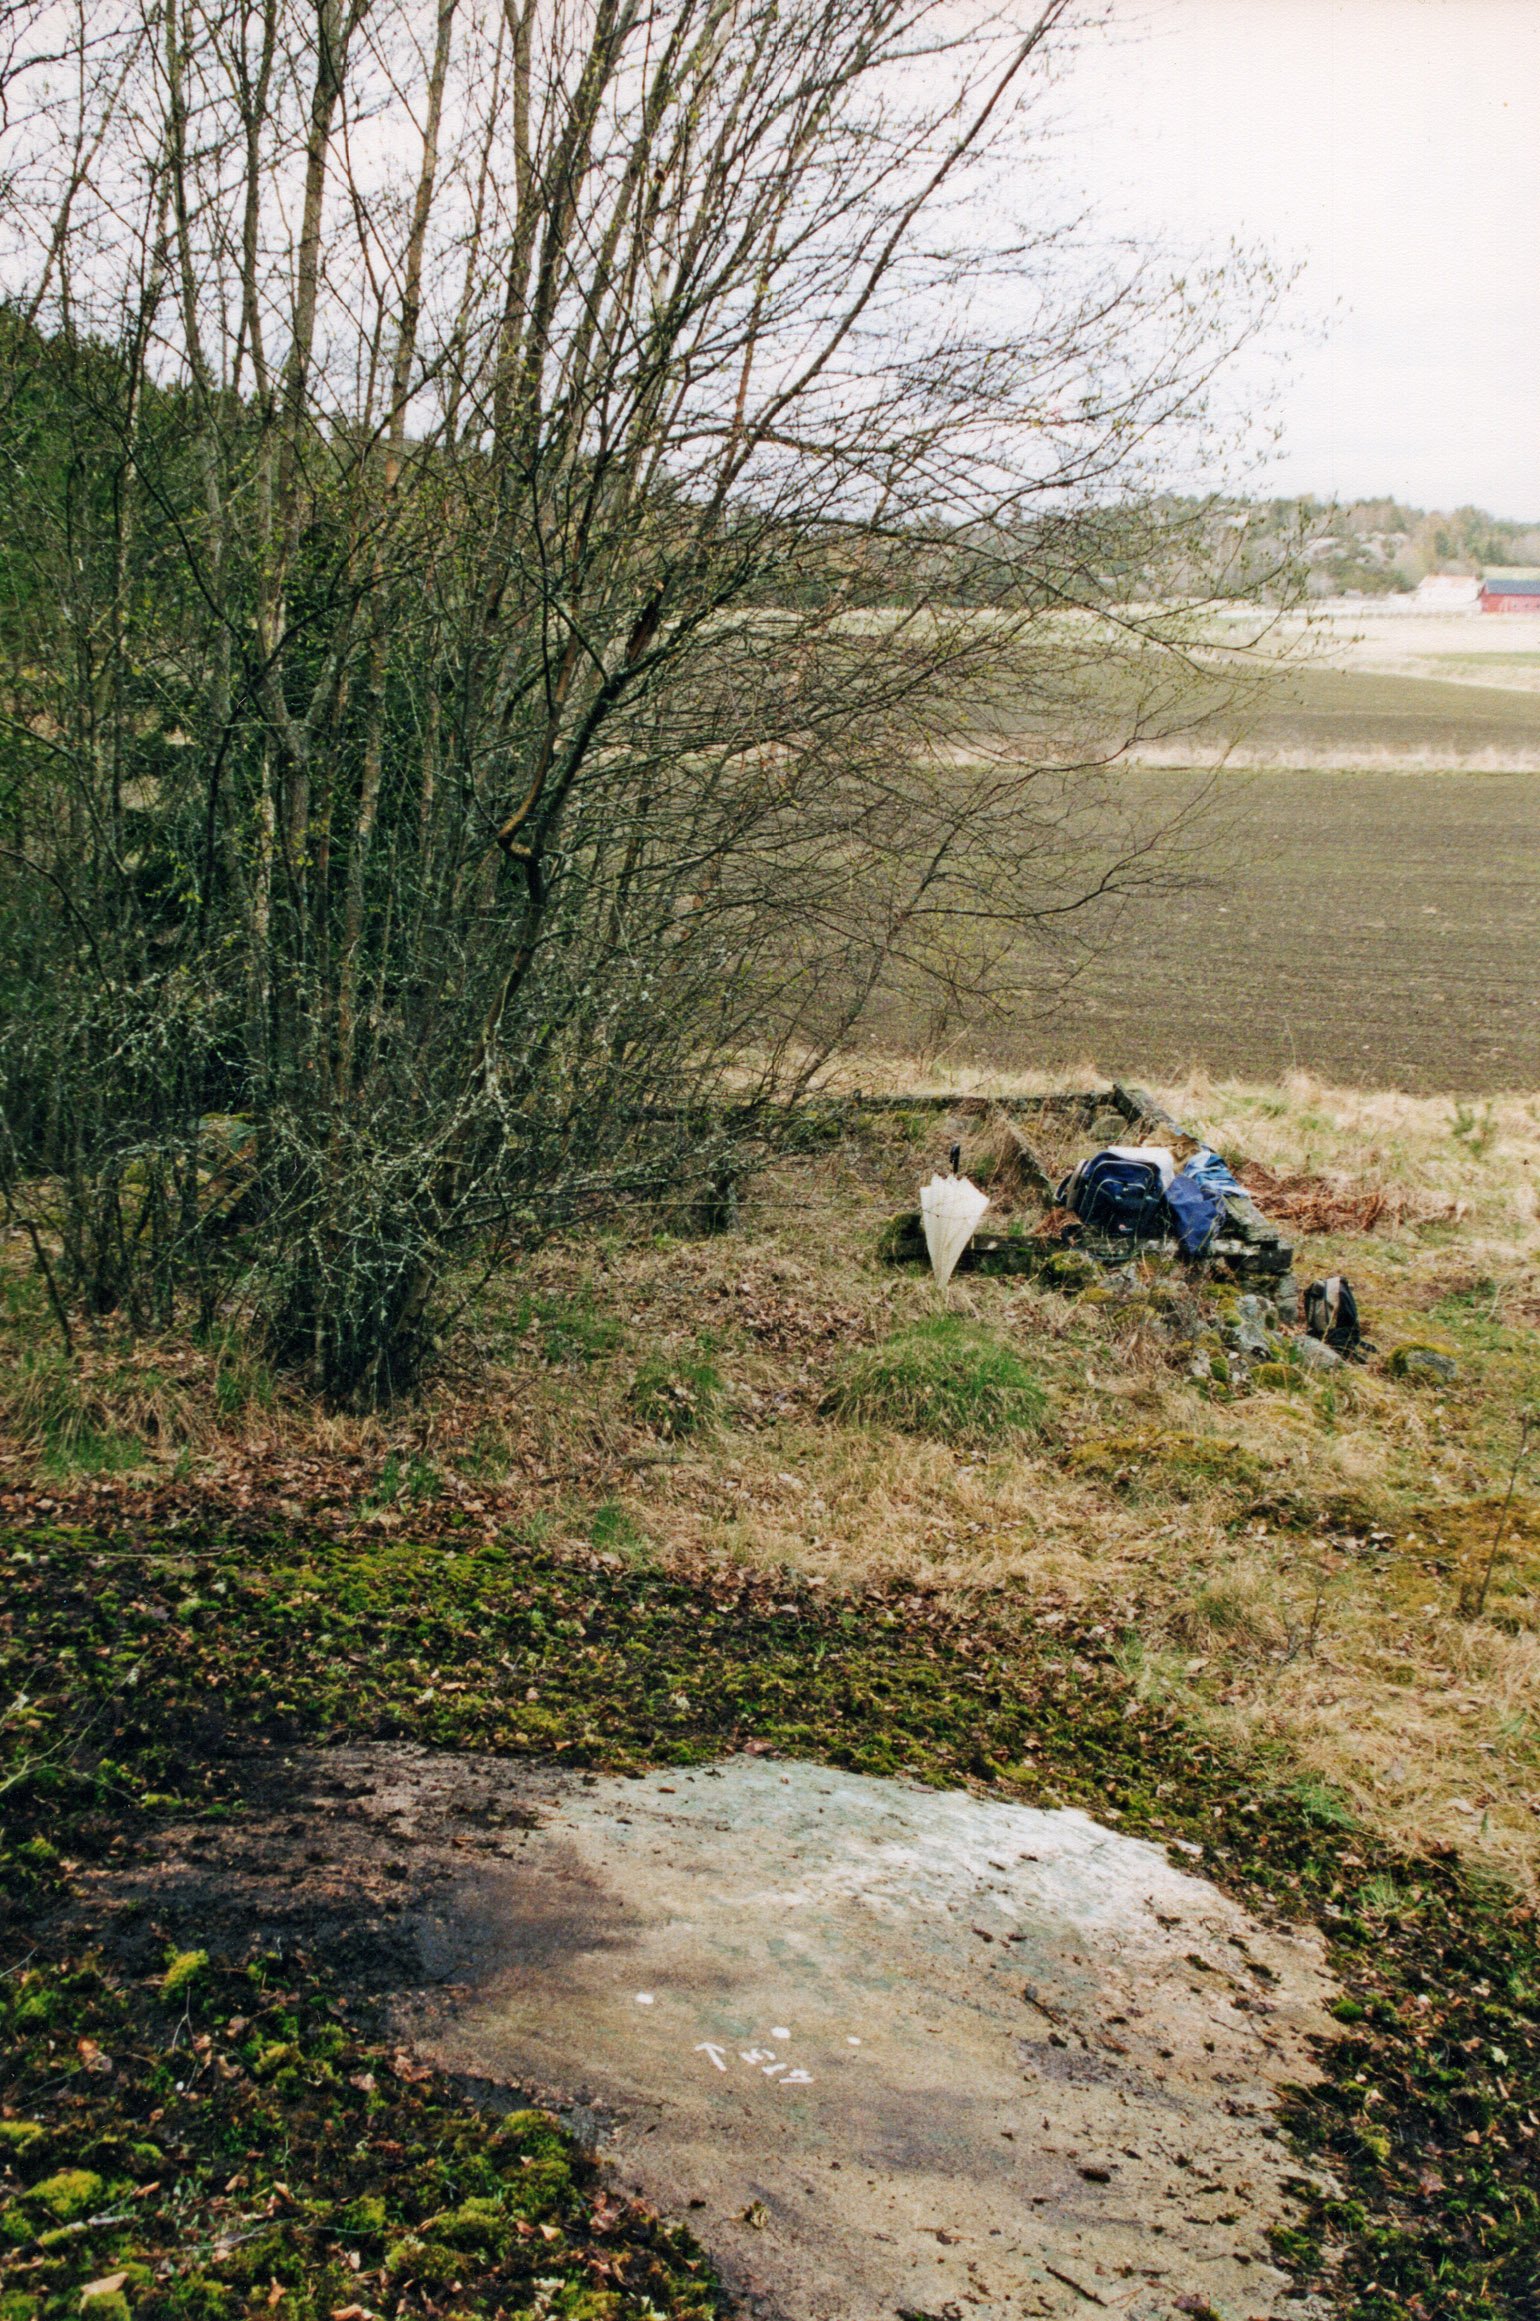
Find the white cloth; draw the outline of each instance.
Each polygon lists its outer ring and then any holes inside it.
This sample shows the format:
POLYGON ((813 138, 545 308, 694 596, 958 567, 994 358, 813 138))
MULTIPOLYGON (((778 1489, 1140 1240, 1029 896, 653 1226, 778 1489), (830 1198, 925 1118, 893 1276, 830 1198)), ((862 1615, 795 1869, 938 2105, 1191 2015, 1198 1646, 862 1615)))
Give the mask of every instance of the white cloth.
POLYGON ((1155 1165, 1159 1168, 1162 1191, 1169 1187, 1176 1172, 1176 1164, 1172 1151, 1162 1147, 1113 1145, 1103 1148, 1104 1152, 1120 1159, 1155 1165))

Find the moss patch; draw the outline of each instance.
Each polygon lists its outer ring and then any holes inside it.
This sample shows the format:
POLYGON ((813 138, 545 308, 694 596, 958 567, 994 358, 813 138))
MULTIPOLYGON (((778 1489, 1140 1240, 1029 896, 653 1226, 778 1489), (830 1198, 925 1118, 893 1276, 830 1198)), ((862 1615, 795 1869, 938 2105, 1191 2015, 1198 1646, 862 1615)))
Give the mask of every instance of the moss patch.
POLYGON ((253 1753, 281 1765, 284 1743, 410 1736, 432 1745, 612 1767, 703 1759, 744 1742, 934 1781, 1004 1781, 1023 1801, 1078 1803, 1132 1832, 1201 1845, 1204 1870, 1251 1903, 1318 1920, 1359 2017, 1341 2023, 1321 2087, 1292 2101, 1287 2123, 1302 2153, 1328 2159, 1343 2196, 1321 2199, 1278 2251, 1307 2280, 1337 2251, 1328 2284, 1369 2321, 1531 2315, 1537 2303, 1540 1969, 1531 1914, 1442 1854, 1409 1863, 1256 1759, 1242 1763, 1127 1680, 1118 1638, 1086 1626, 1043 1630, 1018 1590, 965 1598, 882 1587, 847 1595, 721 1562, 681 1571, 591 1552, 562 1556, 505 1538, 484 1549, 294 1534, 170 1536, 149 1524, 137 1535, 35 1530, 0 1542, 11 1614, 6 1692, 31 1704, 8 1719, 3 1942, 12 2109, 43 2132, 0 2141, 24 2235, 11 2246, 15 2288, 52 2321, 76 2313, 82 2286, 131 2262, 149 2267, 136 2315, 265 2313, 275 2280, 301 2321, 346 2308, 526 2312, 538 2296, 613 2299, 613 2316, 706 2313, 716 2292, 689 2239, 619 2206, 551 2121, 499 2122, 382 2048, 319 1960, 238 1955, 197 1926, 176 1930, 176 1951, 208 1950, 174 2016, 162 2000, 167 1945, 144 1981, 121 1980, 67 1926, 90 1904, 82 1857, 125 1849, 164 1811, 239 1814, 253 1753), (106 2224, 73 2234, 27 2193, 76 2170, 101 2177, 106 2224))

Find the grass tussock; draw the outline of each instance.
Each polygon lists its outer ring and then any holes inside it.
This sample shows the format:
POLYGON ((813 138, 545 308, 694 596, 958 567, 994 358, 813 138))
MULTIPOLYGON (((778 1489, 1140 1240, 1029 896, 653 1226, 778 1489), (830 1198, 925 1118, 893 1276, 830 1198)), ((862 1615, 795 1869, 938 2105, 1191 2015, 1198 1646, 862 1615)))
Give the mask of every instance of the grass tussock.
POLYGON ((961 1316, 945 1313, 914 1322, 875 1347, 850 1357, 836 1376, 823 1405, 830 1414, 849 1422, 892 1427, 909 1434, 969 1445, 1003 1443, 1033 1434, 1041 1425, 1047 1407, 1041 1384, 1013 1346, 996 1334, 961 1316))

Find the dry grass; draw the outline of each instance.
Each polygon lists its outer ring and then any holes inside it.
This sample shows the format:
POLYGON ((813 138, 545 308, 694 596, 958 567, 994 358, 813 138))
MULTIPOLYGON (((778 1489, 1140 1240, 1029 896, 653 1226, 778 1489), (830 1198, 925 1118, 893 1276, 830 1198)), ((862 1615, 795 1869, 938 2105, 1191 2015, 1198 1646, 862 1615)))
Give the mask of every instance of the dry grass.
MULTIPOLYGON (((1269 1090, 1191 1077, 1162 1100, 1220 1148, 1352 1195, 1385 1192, 1379 1227, 1312 1237, 1299 1252, 1299 1275, 1347 1271, 1379 1347, 1429 1337, 1456 1348, 1460 1379, 1444 1390, 1392 1380, 1381 1360, 1322 1386, 1223 1400, 1195 1381, 1163 1327, 1180 1283, 1116 1302, 1069 1298, 1022 1281, 959 1279, 950 1309, 1020 1355, 1048 1396, 1039 1436, 971 1444, 836 1418, 828 1389, 851 1359, 939 1310, 929 1279, 876 1263, 876 1234, 955 1138, 1004 1164, 1010 1141, 978 1118, 866 1115, 843 1147, 762 1180, 736 1233, 703 1242, 637 1234, 545 1248, 490 1288, 422 1403, 382 1418, 331 1417, 277 1387, 238 1347, 99 1349, 63 1384, 12 1254, 13 1362, 0 1387, 8 1472, 54 1482, 71 1468, 70 1410, 120 1446, 112 1460, 75 1460, 96 1491, 112 1464, 236 1492, 268 1487, 333 1524, 401 1524, 445 1494, 486 1527, 510 1521, 660 1556, 788 1566, 830 1585, 884 1574, 930 1589, 1010 1588, 1047 1628, 1086 1609, 1123 1643, 1139 1680, 1271 1754, 1280 1775, 1325 1784, 1365 1820, 1406 1843, 1451 1840, 1524 1886, 1540 1877, 1540 1503, 1523 1476, 1485 1617, 1461 1614, 1481 1576, 1516 1444, 1516 1411, 1540 1394, 1540 1239, 1533 1174, 1540 1166, 1540 1101, 1517 1095, 1461 1115, 1449 1101, 1330 1089, 1303 1079, 1269 1090), (721 1382, 692 1433, 647 1425, 637 1375, 691 1375, 721 1382)), ((1075 1158, 1075 1136, 1048 1119, 1028 1137, 1050 1174, 1075 1158)))

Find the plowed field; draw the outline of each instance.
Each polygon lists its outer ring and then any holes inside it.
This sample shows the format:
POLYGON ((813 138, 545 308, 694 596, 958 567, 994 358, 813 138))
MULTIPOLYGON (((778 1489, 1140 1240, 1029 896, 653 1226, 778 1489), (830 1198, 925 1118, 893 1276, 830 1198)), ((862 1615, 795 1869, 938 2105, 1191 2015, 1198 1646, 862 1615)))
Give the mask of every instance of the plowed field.
MULTIPOLYGON (((1377 769, 1391 759, 1406 768, 1540 770, 1540 693, 1514 684, 1476 683, 1468 676, 1452 678, 1318 667, 1285 672, 1232 721, 1222 718, 1214 741, 1231 738, 1247 762, 1377 769)), ((1201 706, 1206 696, 1196 687, 1191 700, 1201 706)))
MULTIPOLYGON (((1270 1079, 1298 1066, 1337 1083, 1395 1084, 1413 1092, 1479 1093, 1540 1085, 1540 774, 1293 770, 1237 775, 1227 868, 1207 890, 1131 904, 1110 944, 1036 1022, 961 1037, 946 1051, 952 1060, 1018 1070, 1093 1060, 1102 1071, 1174 1077, 1195 1062, 1218 1074, 1270 1079)), ((904 1053, 905 1027, 894 1009, 872 1024, 873 1048, 904 1053)))

